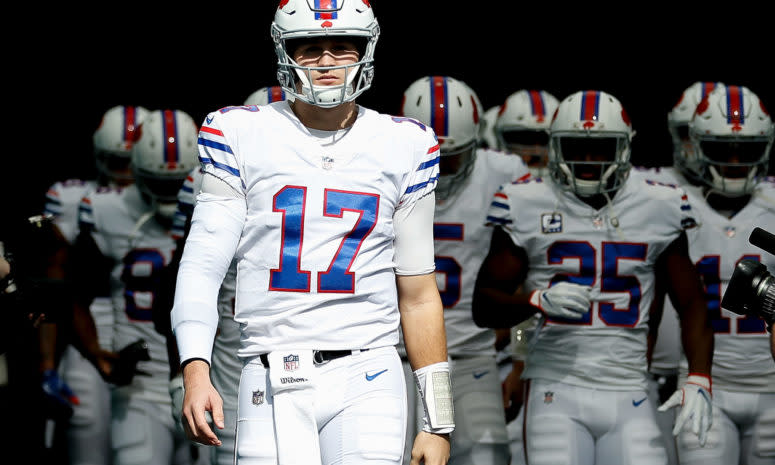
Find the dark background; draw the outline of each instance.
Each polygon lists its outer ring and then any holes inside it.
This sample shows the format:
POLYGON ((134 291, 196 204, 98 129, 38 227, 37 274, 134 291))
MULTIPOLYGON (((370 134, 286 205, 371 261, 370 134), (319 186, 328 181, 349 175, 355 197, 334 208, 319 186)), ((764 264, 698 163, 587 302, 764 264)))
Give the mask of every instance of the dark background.
MULTIPOLYGON (((375 81, 358 102, 385 113, 398 113, 403 90, 417 78, 430 74, 445 74, 465 81, 476 90, 485 108, 500 104, 508 95, 522 88, 543 88, 560 99, 577 90, 600 89, 617 96, 629 113, 637 133, 633 143, 633 163, 649 166, 671 164, 671 148, 665 117, 684 89, 699 79, 749 86, 769 108, 775 108, 775 83, 772 72, 772 37, 769 15, 741 4, 729 10, 687 5, 684 11, 628 3, 616 9, 569 8, 557 2, 531 3, 504 1, 466 2, 371 0, 382 31, 375 56, 375 81)), ((91 137, 103 113, 114 104, 141 105, 151 109, 173 108, 187 111, 198 123, 209 112, 228 105, 239 105, 257 88, 276 84, 276 59, 268 32, 277 1, 257 0, 250 6, 219 4, 121 4, 120 8, 98 4, 85 11, 73 11, 74 6, 47 7, 46 14, 22 33, 9 35, 12 44, 5 47, 6 73, 17 83, 6 86, 6 99, 15 110, 7 113, 5 159, 12 163, 3 170, 2 204, 25 213, 41 209, 46 188, 56 180, 94 177, 91 137)))

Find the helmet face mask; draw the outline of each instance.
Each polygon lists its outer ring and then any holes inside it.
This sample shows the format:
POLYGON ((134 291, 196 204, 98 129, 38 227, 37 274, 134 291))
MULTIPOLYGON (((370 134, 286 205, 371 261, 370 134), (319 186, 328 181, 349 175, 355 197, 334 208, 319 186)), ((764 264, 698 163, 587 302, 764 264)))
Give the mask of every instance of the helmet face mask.
POLYGON ((467 84, 448 76, 426 76, 414 81, 404 92, 401 115, 413 118, 432 128, 438 139, 440 147, 440 176, 435 190, 437 199, 446 199, 459 189, 473 170, 480 134, 480 116, 483 111, 478 96, 467 84))
POLYGON ((689 128, 691 138, 700 169, 700 180, 712 191, 726 197, 737 197, 749 195, 760 181, 767 173, 769 162, 769 155, 775 133, 772 121, 764 106, 756 94, 743 86, 720 86, 710 93, 698 106, 689 128))
POLYGON ((271 35, 275 45, 275 51, 278 58, 278 81, 292 100, 298 99, 306 103, 328 108, 352 101, 371 86, 374 74, 373 64, 375 47, 379 36, 379 27, 370 5, 362 0, 339 0, 330 3, 330 8, 314 8, 314 2, 304 0, 289 0, 278 7, 271 29, 271 35), (296 62, 293 57, 298 48, 325 39, 337 41, 347 41, 354 45, 359 52, 358 58, 352 63, 346 65, 326 67, 303 66, 296 62), (324 86, 311 85, 313 73, 343 69, 344 75, 344 84, 324 86))
POLYGON ((549 171, 552 178, 560 187, 573 191, 577 196, 586 197, 614 192, 623 186, 628 177, 631 166, 630 157, 631 140, 634 135, 629 118, 621 104, 615 97, 603 91, 578 91, 569 96, 560 103, 550 128, 549 161, 549 171))

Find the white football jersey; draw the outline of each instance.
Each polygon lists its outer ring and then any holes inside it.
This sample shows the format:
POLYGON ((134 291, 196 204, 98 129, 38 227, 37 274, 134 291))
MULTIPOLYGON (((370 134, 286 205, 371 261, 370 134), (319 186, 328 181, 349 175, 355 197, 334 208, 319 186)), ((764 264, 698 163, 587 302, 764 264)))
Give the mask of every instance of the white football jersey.
MULTIPOLYGON (((240 345, 240 325, 234 321, 234 315, 236 288, 236 262, 233 262, 222 282, 217 302, 219 318, 218 329, 213 345, 210 376, 214 386, 220 394, 226 409, 236 410, 239 381, 243 366, 243 362, 237 355, 240 345)), ((183 238, 185 231, 185 227, 192 214, 196 201, 196 196, 200 190, 203 173, 201 167, 196 167, 187 177, 178 195, 178 208, 175 214, 173 223, 172 234, 176 239, 183 238)))
MULTIPOLYGON (((707 304, 714 331, 714 351, 712 368, 713 388, 731 391, 750 392, 772 392, 775 385, 775 364, 770 351, 769 338, 764 321, 760 318, 740 315, 722 308, 720 304, 738 262, 743 259, 753 259, 765 264, 770 272, 775 271, 775 257, 750 243, 748 239, 755 226, 770 232, 775 231, 775 184, 766 181, 759 184, 747 205, 730 219, 711 208, 705 200, 701 189, 688 189, 692 206, 698 210, 702 219, 701 226, 689 232, 688 237, 691 257, 703 279, 707 304)), ((688 367, 686 359, 682 357, 680 366, 682 375, 687 375, 688 367)))
MULTIPOLYGON (((47 191, 44 212, 53 215, 55 224, 69 244, 73 243, 78 235, 79 227, 79 206, 83 197, 94 190, 109 190, 110 188, 101 186, 94 180, 70 179, 54 183, 47 191)), ((100 346, 105 349, 111 349, 112 326, 114 319, 110 296, 96 296, 89 308, 95 323, 100 346)))
POLYGON ((151 314, 155 290, 160 283, 160 271, 171 262, 175 244, 168 230, 146 215, 151 207, 143 201, 137 188, 133 185, 125 188, 100 189, 89 194, 82 200, 80 210, 80 229, 90 231, 102 254, 113 262, 110 279, 115 320, 113 338, 113 349, 117 351, 141 338, 147 342, 151 360, 139 362, 137 368, 151 374, 151 376, 135 376, 131 385, 119 388, 117 392, 153 402, 171 404, 168 386, 170 370, 165 337, 156 331, 151 314))
POLYGON ((489 249, 492 231, 484 224, 484 217, 493 195, 500 185, 519 179, 529 174, 528 169, 520 157, 485 149, 478 149, 473 170, 460 188, 449 198, 444 201, 436 200, 434 231, 436 277, 444 309, 448 354, 453 357, 462 356, 495 355, 495 335, 493 330, 479 327, 473 322, 471 310, 474 284, 480 267, 489 249))
POLYGON ((565 281, 591 286, 593 305, 583 320, 544 319, 532 339, 523 377, 547 379, 592 388, 614 390, 645 390, 647 369, 646 357, 648 313, 654 294, 654 266, 659 256, 684 230, 695 224, 687 196, 681 189, 633 178, 628 180, 608 205, 596 211, 570 192, 562 190, 549 179, 532 178, 507 185, 495 193, 488 215, 489 223, 503 227, 517 246, 526 250, 529 268, 524 285, 524 292, 547 288, 556 282, 565 281))
POLYGON ((671 184, 679 186, 684 186, 689 184, 684 175, 674 166, 649 167, 639 166, 633 166, 630 172, 630 176, 635 177, 639 177, 667 184, 671 184))
POLYGON ((246 197, 247 215, 236 254, 238 269, 235 320, 243 326, 241 357, 249 357, 279 349, 307 349, 334 350, 378 347, 397 344, 399 318, 393 256, 393 215, 398 209, 411 208, 416 201, 434 189, 438 175, 438 143, 432 129, 411 118, 388 116, 359 106, 356 122, 336 144, 325 147, 303 126, 285 101, 259 106, 228 107, 207 115, 200 132, 200 158, 206 171, 222 179, 246 197))

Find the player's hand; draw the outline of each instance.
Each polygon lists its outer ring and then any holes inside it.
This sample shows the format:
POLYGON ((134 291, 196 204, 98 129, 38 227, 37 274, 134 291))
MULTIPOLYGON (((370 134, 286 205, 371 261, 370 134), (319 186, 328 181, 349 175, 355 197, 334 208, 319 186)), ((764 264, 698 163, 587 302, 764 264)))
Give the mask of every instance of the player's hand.
POLYGON ((222 399, 211 383, 209 373, 209 365, 205 362, 197 359, 186 364, 184 368, 184 395, 182 413, 182 422, 186 435, 189 439, 205 445, 221 446, 222 442, 214 433, 208 421, 207 412, 211 413, 212 423, 219 429, 224 429, 224 422, 223 403, 222 399))
POLYGON ((57 371, 52 369, 48 369, 42 375, 42 388, 46 396, 57 404, 67 409, 71 409, 73 405, 79 405, 79 399, 72 390, 59 375, 57 371))
MULTIPOLYGON (((150 356, 147 343, 144 340, 140 339, 122 348, 114 357, 110 357, 109 364, 109 368, 102 373, 105 380, 117 386, 123 386, 131 384, 132 380, 135 375, 148 376, 152 375, 137 368, 138 361, 150 361, 150 356)), ((104 352, 102 355, 107 356, 104 352)))
POLYGON ((559 282, 547 289, 533 291, 530 298, 530 303, 539 309, 548 316, 554 318, 562 318, 576 320, 580 319, 589 312, 591 303, 591 287, 568 282, 559 282))
POLYGON ((523 402, 523 393, 524 383, 521 377, 522 370, 524 366, 524 362, 520 361, 514 361, 512 370, 505 379, 502 384, 502 392, 506 423, 509 423, 517 417, 523 402))
POLYGON ((709 376, 705 375, 694 374, 689 376, 684 386, 675 392, 658 410, 662 412, 677 406, 682 406, 681 410, 675 421, 673 434, 678 435, 686 423, 691 421, 691 431, 698 436, 700 445, 704 448, 708 432, 712 424, 712 401, 711 380, 709 376))
POLYGON ((421 463, 427 465, 442 465, 447 464, 450 457, 450 440, 448 434, 437 434, 420 431, 416 437, 412 448, 410 465, 420 465, 421 463))

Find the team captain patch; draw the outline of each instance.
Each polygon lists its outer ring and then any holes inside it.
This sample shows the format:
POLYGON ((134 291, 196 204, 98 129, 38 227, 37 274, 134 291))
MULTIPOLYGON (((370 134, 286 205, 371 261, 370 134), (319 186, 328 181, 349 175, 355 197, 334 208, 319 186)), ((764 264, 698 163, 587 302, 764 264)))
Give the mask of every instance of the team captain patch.
POLYGON ((556 212, 551 213, 546 213, 542 214, 541 218, 541 222, 542 232, 545 234, 562 232, 562 214, 556 212))

